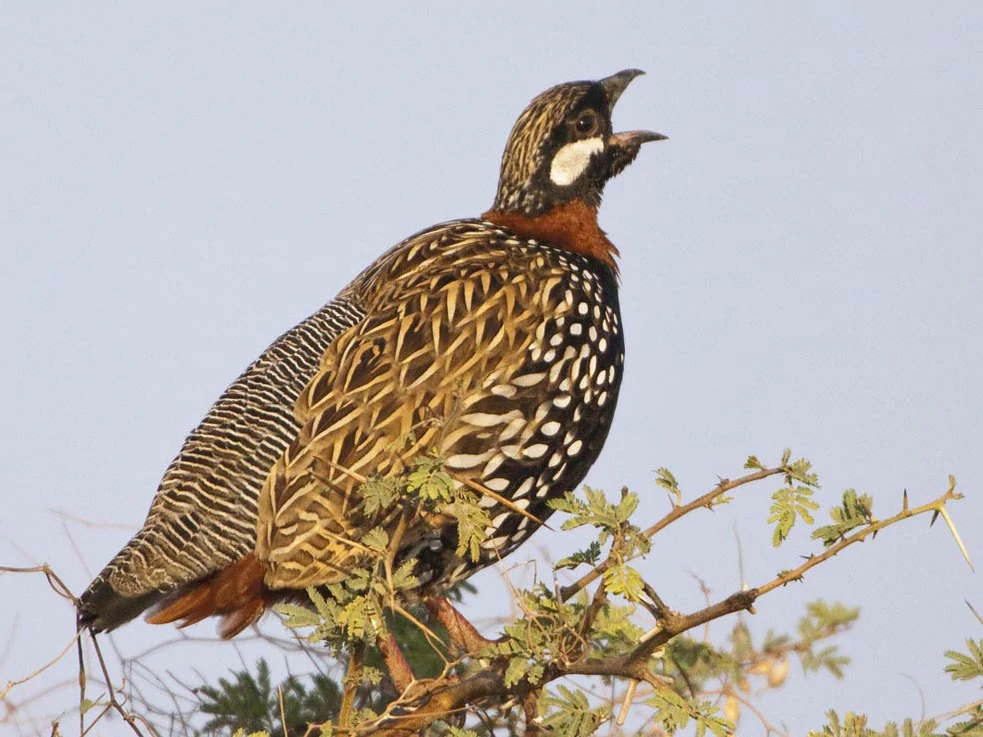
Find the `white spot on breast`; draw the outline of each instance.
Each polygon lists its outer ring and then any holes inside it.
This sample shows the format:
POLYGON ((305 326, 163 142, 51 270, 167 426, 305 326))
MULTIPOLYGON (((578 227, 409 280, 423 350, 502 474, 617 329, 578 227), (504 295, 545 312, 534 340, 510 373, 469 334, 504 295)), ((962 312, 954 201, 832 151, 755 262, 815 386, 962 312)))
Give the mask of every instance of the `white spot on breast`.
POLYGON ((523 455, 529 458, 539 458, 543 456, 548 449, 547 445, 540 443, 528 447, 523 450, 523 455))
POLYGON ((599 407, 603 407, 607 403, 608 397, 608 392, 604 391, 598 396, 597 403, 599 407))
MULTIPOLYGON (((578 336, 582 334, 583 330, 583 325, 580 323, 573 323, 569 330, 570 334, 574 336, 578 336)), ((590 330, 595 330, 592 326, 590 330)), ((594 340, 593 336, 591 339, 594 340)), ((596 329, 594 332, 596 333, 596 329)))
MULTIPOLYGON (((585 316, 589 313, 589 308, 588 303, 582 302, 577 305, 577 311, 579 315, 585 316)), ((595 317, 599 317, 599 315, 595 315, 595 317)), ((594 309, 597 310, 597 308, 594 309)))
POLYGON ((570 405, 571 399, 570 395, 565 394, 555 397, 552 401, 554 406, 561 409, 565 408, 570 405))
POLYGON ((567 454, 571 456, 577 455, 581 451, 582 447, 582 441, 576 440, 571 444, 567 450, 567 454))
POLYGON ((509 483, 507 479, 499 477, 487 480, 484 484, 488 489, 498 492, 504 491, 508 487, 509 483))
POLYGON ((550 178, 553 183, 559 186, 567 186, 575 182, 589 166, 592 157, 603 150, 605 144, 600 136, 569 143, 560 148, 553 158, 550 169, 550 178))
POLYGON ((544 424, 541 428, 541 433, 547 437, 551 437, 555 435, 560 430, 561 426, 559 422, 555 421, 551 421, 544 424))
POLYGON ((529 387, 539 383, 544 379, 544 373, 533 373, 519 376, 512 379, 512 385, 519 387, 529 387))
POLYGON ((513 494, 513 500, 526 496, 528 494, 534 483, 534 477, 527 477, 513 494))
POLYGON ((598 343, 598 347, 601 352, 607 351, 608 342, 606 338, 601 338, 598 343))
POLYGON ((508 426, 499 433, 498 438, 500 442, 504 442, 513 438, 522 431, 526 424, 525 418, 519 417, 510 422, 508 426))
POLYGON ((500 453, 496 453, 487 463, 482 471, 482 476, 486 478, 491 476, 499 467, 506 458, 500 453))
POLYGON ((565 462, 560 467, 555 470, 553 475, 554 481, 560 479, 565 471, 566 471, 567 465, 565 462))
POLYGON ((552 336, 549 342, 550 346, 554 347, 558 347, 562 344, 564 339, 561 334, 557 334, 552 336))

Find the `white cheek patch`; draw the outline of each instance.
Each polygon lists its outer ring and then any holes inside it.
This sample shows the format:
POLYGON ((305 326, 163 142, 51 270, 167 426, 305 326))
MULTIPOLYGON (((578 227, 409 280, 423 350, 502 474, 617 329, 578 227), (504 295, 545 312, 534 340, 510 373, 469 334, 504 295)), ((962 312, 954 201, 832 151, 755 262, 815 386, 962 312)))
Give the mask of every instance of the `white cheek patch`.
POLYGON ((605 144, 600 136, 568 143, 558 151, 552 161, 550 171, 550 178, 553 183, 559 186, 566 186, 571 184, 581 176, 588 166, 593 155, 603 150, 605 144))

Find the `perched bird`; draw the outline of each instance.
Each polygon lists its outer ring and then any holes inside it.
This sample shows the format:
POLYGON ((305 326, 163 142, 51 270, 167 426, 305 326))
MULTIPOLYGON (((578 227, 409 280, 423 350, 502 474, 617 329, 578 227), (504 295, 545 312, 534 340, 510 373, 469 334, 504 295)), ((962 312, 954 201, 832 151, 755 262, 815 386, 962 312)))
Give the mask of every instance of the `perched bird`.
POLYGON ((643 143, 666 138, 650 131, 612 132, 611 109, 640 70, 629 69, 600 80, 560 84, 538 95, 517 119, 505 148, 495 203, 481 218, 452 221, 419 232, 386 252, 324 307, 275 341, 221 396, 167 469, 142 528, 80 596, 80 622, 95 631, 112 629, 154 606, 151 622, 195 621, 211 615, 223 616, 222 635, 231 637, 256 620, 269 604, 306 588, 339 582, 365 552, 357 542, 376 526, 389 530, 396 564, 413 558, 420 597, 437 594, 515 549, 551 514, 547 501, 577 487, 598 456, 611 426, 622 378, 624 346, 618 296, 617 250, 598 225, 597 212, 605 183, 633 161, 643 143), (453 514, 429 515, 364 503, 362 483, 369 478, 397 478, 427 453, 436 453, 453 482, 474 489, 489 518, 484 538, 474 556, 458 552, 458 523, 453 514))

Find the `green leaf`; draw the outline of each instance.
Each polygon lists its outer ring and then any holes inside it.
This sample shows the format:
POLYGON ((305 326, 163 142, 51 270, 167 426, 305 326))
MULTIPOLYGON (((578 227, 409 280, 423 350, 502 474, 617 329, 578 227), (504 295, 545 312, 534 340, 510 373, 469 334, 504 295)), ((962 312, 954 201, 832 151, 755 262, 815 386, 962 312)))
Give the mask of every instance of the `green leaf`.
POLYGON ((596 565, 600 559, 602 551, 600 544, 596 541, 592 541, 589 545, 587 549, 578 551, 571 555, 558 561, 554 566, 554 570, 572 569, 584 564, 592 566, 596 565))
POLYGON ((338 617, 338 624, 344 628, 350 639, 368 641, 374 638, 382 628, 382 612, 375 597, 359 595, 355 597, 347 604, 338 617))
POLYGON ((603 573, 603 581, 608 594, 620 595, 631 601, 638 601, 644 591, 644 580, 639 572, 631 567, 623 564, 614 566, 603 573))
POLYGON ((529 661, 524 657, 518 657, 510 660, 504 676, 504 684, 506 688, 510 688, 523 679, 529 668, 529 661))
POLYGON ((481 545, 486 539, 491 520, 487 509, 478 505, 478 496, 464 490, 459 492, 453 508, 453 512, 458 522, 458 542, 456 550, 456 554, 461 557, 467 556, 476 563, 481 557, 481 545))
POLYGON ((479 737, 478 733, 472 730, 460 728, 452 725, 447 725, 447 730, 445 734, 449 737, 479 737))
POLYGON ((427 500, 434 501, 451 502, 453 498, 454 482, 443 469, 443 459, 436 455, 422 456, 414 460, 412 470, 408 476, 406 484, 409 492, 414 493, 427 500))
POLYGON ((618 522, 623 523, 628 522, 637 508, 639 503, 639 497, 635 494, 630 492, 626 489, 622 489, 622 498, 614 511, 615 518, 618 522))
POLYGON ((752 455, 747 458, 747 459, 744 465, 744 469, 757 470, 765 470, 763 465, 756 456, 752 455))
POLYGON ((667 688, 657 690, 647 703, 655 708, 653 718, 661 722, 666 731, 671 734, 686 727, 691 717, 691 710, 685 699, 673 690, 667 688))
POLYGON ((288 627, 293 628, 315 627, 321 624, 322 618, 316 611, 312 611, 310 608, 288 603, 282 603, 274 606, 275 611, 285 616, 285 620, 284 624, 288 627))
POLYGON ((375 514, 380 510, 388 509, 403 490, 403 482, 399 479, 372 476, 360 488, 360 493, 363 500, 365 513, 370 516, 375 514))
POLYGON ((394 571, 392 576, 394 589, 398 591, 417 587, 419 584, 419 579, 412 573, 417 563, 416 558, 412 558, 405 561, 394 571))
POLYGON ((945 672, 950 674, 952 680, 970 680, 983 677, 983 640, 975 641, 967 638, 966 643, 968 653, 951 650, 945 652, 945 657, 952 661, 945 668, 945 672))
POLYGON ((811 513, 820 507, 812 498, 814 489, 804 486, 794 486, 790 484, 776 491, 772 496, 773 503, 770 508, 770 515, 767 522, 775 525, 772 542, 774 547, 780 546, 787 538, 798 517, 806 524, 814 524, 814 519, 811 513))
POLYGON ((872 508, 872 499, 867 495, 858 495, 854 489, 847 489, 843 494, 841 505, 830 510, 830 515, 833 521, 832 525, 822 526, 813 531, 811 538, 821 540, 825 548, 836 543, 856 528, 869 524, 873 521, 872 508))
POLYGON ((580 690, 574 691, 562 685, 558 687, 558 695, 548 694, 543 699, 543 706, 549 710, 543 720, 544 725, 551 729, 554 734, 564 737, 588 737, 593 734, 604 720, 608 718, 608 710, 601 708, 592 710, 586 695, 580 690))
POLYGON ((978 705, 967 714, 968 719, 950 725, 947 730, 948 737, 983 737, 983 706, 978 705))
POLYGON ((385 674, 380 669, 364 665, 361 666, 358 676, 361 683, 371 686, 379 686, 383 679, 385 674))
POLYGON ((389 535, 382 527, 376 527, 363 535, 361 539, 361 543, 370 549, 377 553, 386 553, 389 543, 389 535))
POLYGON ((661 467, 656 470, 656 484, 663 488, 673 497, 675 506, 680 505, 682 498, 682 493, 678 485, 678 481, 670 471, 666 467, 661 467))

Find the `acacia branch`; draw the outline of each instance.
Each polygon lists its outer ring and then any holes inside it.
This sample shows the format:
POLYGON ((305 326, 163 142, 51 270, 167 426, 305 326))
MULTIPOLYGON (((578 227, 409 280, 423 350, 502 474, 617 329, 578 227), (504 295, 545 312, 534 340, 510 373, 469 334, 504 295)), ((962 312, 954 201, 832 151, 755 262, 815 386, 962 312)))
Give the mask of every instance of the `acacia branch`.
MULTIPOLYGON (((874 536, 881 530, 909 518, 928 513, 946 517, 945 509, 947 502, 963 498, 952 485, 941 497, 919 507, 909 508, 906 501, 901 511, 889 518, 871 521, 817 555, 811 556, 797 568, 782 573, 760 587, 733 593, 724 599, 688 614, 679 613, 666 608, 660 622, 661 626, 628 653, 600 658, 586 658, 568 665, 553 661, 546 665, 543 676, 535 686, 523 680, 506 688, 504 675, 508 660, 499 660, 490 668, 461 681, 442 678, 428 685, 412 704, 404 703, 398 713, 390 713, 359 726, 354 732, 361 737, 409 737, 432 723, 485 699, 525 698, 553 680, 570 675, 606 676, 646 682, 654 688, 665 687, 659 677, 651 671, 649 661, 653 653, 678 635, 716 619, 740 611, 754 612, 754 604, 759 597, 787 584, 802 579, 806 572, 837 555, 849 546, 874 536)), ((731 482, 724 482, 714 490, 686 505, 678 507, 646 532, 653 534, 693 509, 710 504, 719 495, 732 488, 782 472, 782 469, 767 469, 731 482)))
MULTIPOLYGON (((693 511, 700 508, 711 509, 719 497, 732 490, 744 485, 787 472, 783 466, 778 468, 765 468, 734 480, 723 480, 708 492, 685 504, 673 506, 672 510, 654 524, 642 532, 643 536, 650 539, 674 522, 693 511)), ((560 601, 566 601, 602 576, 610 568, 625 561, 610 557, 573 583, 560 589, 560 601)))
POLYGON ((892 517, 882 520, 872 520, 862 528, 846 536, 817 555, 812 555, 797 568, 783 572, 762 586, 735 593, 723 600, 688 615, 683 615, 676 612, 667 612, 661 627, 651 638, 642 643, 626 657, 629 662, 646 661, 656 650, 678 634, 722 616, 744 610, 754 613, 753 605, 758 598, 789 583, 801 580, 806 572, 837 555, 849 546, 874 536, 881 530, 911 517, 928 513, 942 515, 948 502, 964 498, 962 494, 955 492, 954 481, 950 478, 950 487, 941 497, 918 507, 908 508, 906 497, 902 510, 892 517))
POLYGON ((874 537, 881 530, 909 518, 931 512, 935 515, 942 515, 947 522, 967 562, 972 566, 964 547, 946 510, 946 504, 951 501, 962 499, 963 494, 955 492, 954 481, 950 476, 950 486, 943 495, 932 501, 915 508, 909 508, 906 494, 902 510, 892 517, 882 520, 871 520, 867 525, 830 546, 820 554, 811 556, 802 564, 793 570, 783 572, 756 590, 758 596, 768 593, 774 589, 794 581, 801 580, 805 572, 833 557, 849 546, 863 541, 868 537, 874 537))

